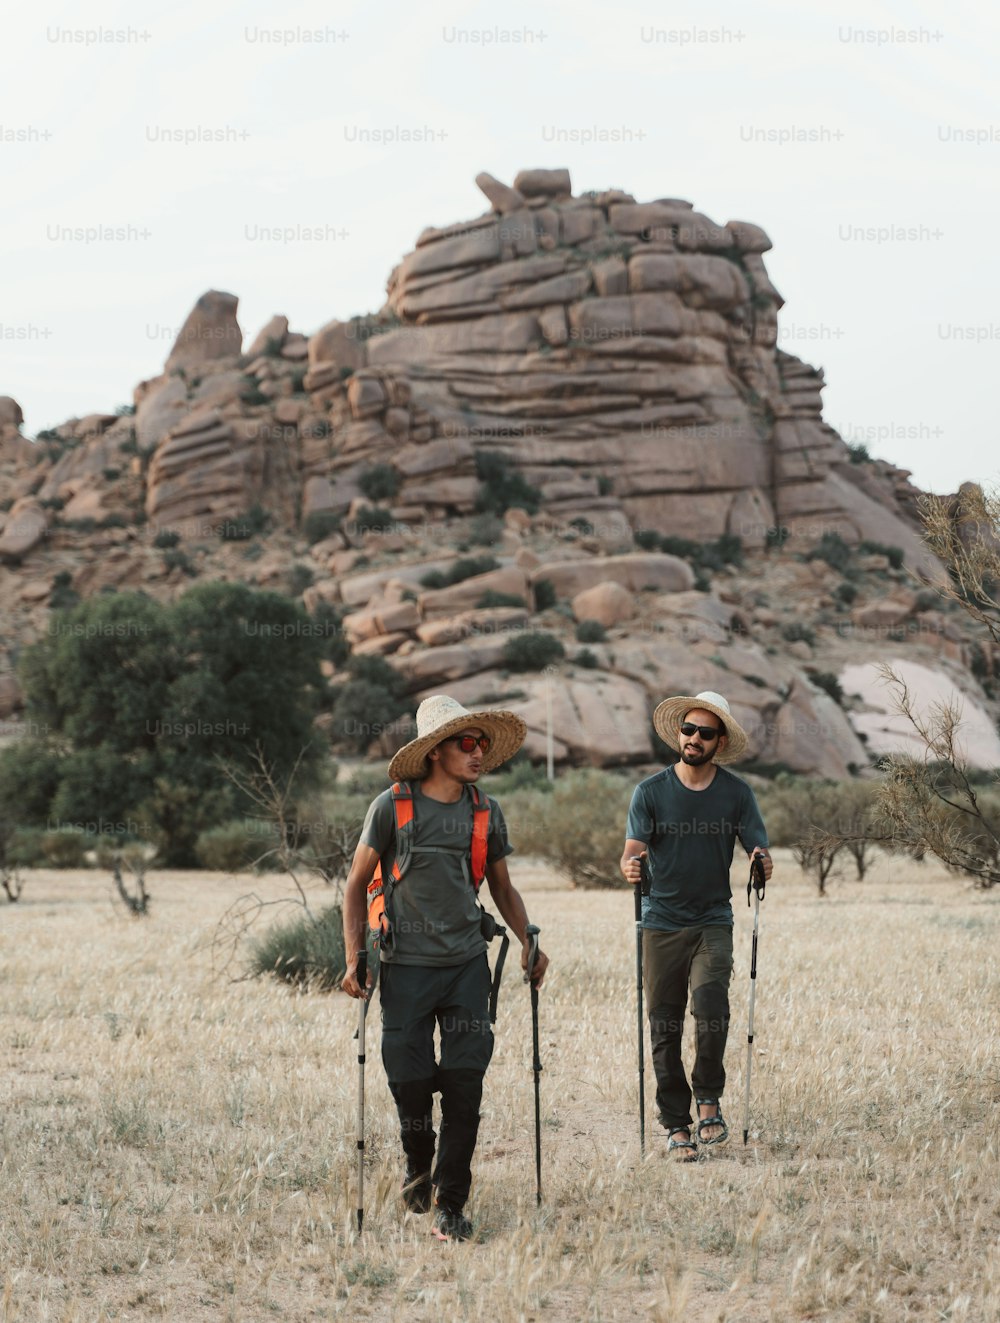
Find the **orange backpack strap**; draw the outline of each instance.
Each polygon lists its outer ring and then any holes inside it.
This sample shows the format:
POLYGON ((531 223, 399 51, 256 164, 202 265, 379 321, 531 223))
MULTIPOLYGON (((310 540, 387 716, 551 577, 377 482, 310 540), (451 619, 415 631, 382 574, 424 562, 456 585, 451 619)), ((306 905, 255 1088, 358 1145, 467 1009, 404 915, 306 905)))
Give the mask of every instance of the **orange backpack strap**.
POLYGON ((489 799, 473 784, 471 788, 474 806, 473 827, 471 845, 471 876, 472 884, 477 895, 486 874, 488 836, 490 817, 489 799))
POLYGON ((413 826, 414 815, 412 790, 408 783, 398 782, 392 785, 392 797, 395 819, 395 853, 387 885, 382 873, 381 860, 376 866, 375 871, 367 889, 368 922, 371 932, 378 933, 381 944, 388 945, 391 941, 391 931, 386 905, 393 888, 402 878, 409 861, 412 850, 413 826))

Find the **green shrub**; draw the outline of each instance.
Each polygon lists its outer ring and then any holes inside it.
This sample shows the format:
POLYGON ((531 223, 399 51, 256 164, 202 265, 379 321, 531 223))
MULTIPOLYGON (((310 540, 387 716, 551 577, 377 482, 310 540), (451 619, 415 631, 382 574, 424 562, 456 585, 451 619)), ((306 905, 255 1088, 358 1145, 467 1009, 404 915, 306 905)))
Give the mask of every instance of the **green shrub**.
POLYGON ((384 500, 391 500, 396 496, 401 484, 400 474, 390 465, 381 463, 369 467, 362 471, 358 478, 358 485, 365 496, 374 503, 384 500))
POLYGON ((239 396, 240 400, 243 404, 251 407, 268 404, 271 402, 269 397, 260 389, 259 385, 255 383, 246 388, 239 396))
POLYGON ((834 532, 828 532, 823 534, 816 546, 807 553, 806 559, 810 561, 816 559, 824 560, 832 569, 844 574, 850 566, 852 554, 851 548, 840 535, 834 532))
POLYGON ((310 566, 304 563, 295 563, 290 567, 287 578, 289 594, 296 597, 300 596, 314 581, 314 571, 310 566))
POLYGON ((526 632, 514 636, 507 640, 503 648, 501 664, 510 670, 518 672, 539 671, 565 657, 565 650, 560 640, 551 634, 536 632, 526 632))
POLYGON ((599 667, 599 659, 593 651, 587 648, 578 651, 572 658, 573 663, 583 668, 592 669, 599 667))
POLYGON ((782 627, 782 635, 786 642, 804 641, 811 646, 816 643, 816 635, 812 628, 799 621, 793 621, 782 627))
POLYGON ((867 555, 882 555, 886 557, 893 569, 899 569, 903 567, 904 553, 900 547, 869 540, 864 540, 859 543, 858 548, 859 553, 867 555))
POLYGON ((80 598, 72 586, 72 574, 66 570, 58 572, 53 578, 49 600, 49 607, 53 610, 63 610, 68 609, 77 604, 80 598))
POLYGON ((791 534, 790 530, 785 526, 774 526, 767 530, 765 541, 768 549, 781 549, 789 538, 791 534))
POLYGON ((29 827, 17 827, 12 832, 6 847, 6 863, 12 867, 37 867, 44 866, 46 858, 42 848, 42 840, 44 833, 41 829, 29 827))
POLYGON ((852 464, 859 464, 873 461, 867 446, 861 443, 854 444, 848 444, 849 457, 852 464))
POLYGON ((557 599, 554 586, 548 578, 542 578, 534 583, 534 590, 535 610, 542 611, 555 607, 557 599))
POLYGON ((502 521, 494 514, 488 512, 475 516, 469 523, 469 542, 475 545, 491 546, 500 542, 504 529, 502 521))
POLYGON ((515 594, 505 593, 489 590, 480 597, 476 604, 477 608, 501 608, 505 607, 526 608, 526 602, 523 597, 515 594))
POLYGON ((366 506, 359 508, 354 518, 354 525, 358 532, 372 531, 377 532, 388 532, 393 530, 396 526, 390 511, 384 507, 376 506, 366 506))
POLYGON ((308 515, 303 523, 303 533, 309 544, 313 545, 325 539, 341 527, 341 517, 331 511, 317 511, 308 515))
POLYGON ((648 552, 656 551, 660 549, 660 535, 657 531, 648 529, 641 529, 634 532, 634 542, 641 549, 648 552))
POLYGON ((808 671, 809 677, 814 684, 826 692, 839 705, 843 704, 844 695, 842 687, 835 674, 828 672, 808 671))
POLYGON ((43 833, 40 840, 41 851, 47 866, 54 868, 80 868, 86 865, 85 855, 91 843, 83 830, 75 827, 61 827, 43 833))
POLYGON ((419 580, 421 586, 431 589, 439 589, 451 586, 482 574, 490 572, 500 567, 500 563, 491 555, 460 558, 445 570, 430 570, 419 580))
POLYGON ((505 801, 505 813, 512 842, 520 853, 545 858, 576 886, 583 888, 627 886, 618 868, 624 842, 624 829, 634 781, 609 772, 588 769, 574 771, 558 777, 549 793, 517 793, 505 801))
POLYGON ((104 479, 110 482, 117 480, 121 473, 121 468, 110 466, 102 469, 102 475, 104 479))
POLYGON ((585 643, 604 642, 607 637, 606 629, 599 621, 591 619, 584 619, 576 627, 576 638, 578 642, 585 643))
POLYGON ((530 484, 520 473, 511 470, 509 459, 503 453, 480 450, 475 455, 476 472, 480 482, 476 504, 478 510, 500 514, 510 508, 521 508, 532 514, 537 512, 541 503, 541 492, 530 484))
POLYGON ((262 819, 250 819, 232 820, 203 832, 195 840, 194 852, 197 862, 206 869, 230 873, 246 871, 278 843, 277 831, 272 824, 262 819))
POLYGON ((393 729, 408 707, 401 676, 383 659, 378 657, 352 656, 347 666, 350 679, 335 690, 331 710, 334 743, 362 754, 376 738, 388 729, 393 729))
POLYGON ((197 568, 187 553, 179 548, 169 548, 164 552, 163 563, 168 571, 179 569, 190 577, 197 576, 197 568))
POLYGON ((858 590, 855 584, 845 580, 835 586, 832 592, 833 598, 839 603, 843 605, 849 605, 856 599, 858 590))
POLYGON ((259 534, 266 532, 270 524, 270 515, 257 503, 244 514, 239 516, 234 520, 226 520, 221 526, 219 532, 223 541, 245 541, 259 534))
POLYGON ((329 990, 338 986, 346 969, 342 924, 342 913, 339 905, 332 905, 319 911, 314 919, 304 912, 295 918, 274 925, 250 944, 250 972, 254 975, 270 974, 283 981, 318 990, 329 990))
POLYGON ((157 532, 153 539, 152 545, 156 549, 164 550, 176 547, 180 541, 180 534, 173 530, 164 529, 157 532))

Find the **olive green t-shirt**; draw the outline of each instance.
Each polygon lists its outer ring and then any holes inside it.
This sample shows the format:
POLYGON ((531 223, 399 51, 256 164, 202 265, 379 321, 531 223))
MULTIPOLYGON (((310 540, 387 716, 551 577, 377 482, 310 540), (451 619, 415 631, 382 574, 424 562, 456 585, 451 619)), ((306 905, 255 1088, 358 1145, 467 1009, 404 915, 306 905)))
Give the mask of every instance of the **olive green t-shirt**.
POLYGON ((626 837, 647 843, 651 893, 643 902, 643 927, 661 931, 675 931, 685 927, 733 924, 729 875, 737 838, 749 853, 756 846, 768 847, 767 833, 753 791, 747 783, 723 767, 717 767, 712 783, 697 792, 683 785, 672 766, 641 782, 635 789, 628 814, 626 837))
MULTIPOLYGON (((412 783, 414 819, 411 855, 402 879, 392 887, 387 909, 394 936, 391 950, 381 953, 382 961, 404 965, 448 966, 461 965, 487 949, 481 931, 481 915, 469 872, 474 809, 471 791, 466 786, 459 801, 444 804, 423 794, 418 783, 412 783)), ((359 839, 380 854, 383 878, 389 878, 395 854, 395 815, 391 790, 386 790, 372 802, 359 839)), ((490 812, 486 861, 491 862, 514 852, 508 840, 505 819, 497 801, 487 796, 490 812)))

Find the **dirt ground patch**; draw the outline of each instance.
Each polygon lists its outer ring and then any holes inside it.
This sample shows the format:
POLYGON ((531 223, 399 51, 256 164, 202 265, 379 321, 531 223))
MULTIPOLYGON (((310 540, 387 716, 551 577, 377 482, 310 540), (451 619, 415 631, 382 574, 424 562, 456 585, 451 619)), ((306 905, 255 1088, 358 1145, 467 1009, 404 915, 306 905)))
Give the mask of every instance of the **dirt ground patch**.
POLYGON ((395 1118, 378 1059, 377 1004, 370 1020, 367 1213, 363 1240, 354 1237, 355 1006, 340 994, 300 995, 268 981, 231 983, 213 976, 209 946, 219 916, 244 891, 280 895, 280 879, 151 873, 152 915, 132 920, 114 905, 106 874, 30 873, 22 900, 0 910, 4 1077, 0 1169, 0 1319, 31 1323, 142 1319, 254 1323, 263 1319, 678 1320, 985 1320, 1000 1317, 998 1169, 1000 901, 932 868, 882 859, 864 884, 835 880, 825 901, 781 851, 762 913, 750 1145, 740 1142, 750 936, 742 867, 733 873, 737 955, 726 1105, 734 1139, 708 1160, 681 1169, 666 1162, 647 1075, 647 1161, 639 1163, 632 904, 625 892, 572 891, 532 859, 511 862, 554 964, 541 998, 544 1207, 535 1210, 529 996, 511 962, 500 1000, 496 1052, 487 1083, 471 1207, 480 1242, 442 1247, 428 1235, 429 1220, 401 1213, 395 1118))

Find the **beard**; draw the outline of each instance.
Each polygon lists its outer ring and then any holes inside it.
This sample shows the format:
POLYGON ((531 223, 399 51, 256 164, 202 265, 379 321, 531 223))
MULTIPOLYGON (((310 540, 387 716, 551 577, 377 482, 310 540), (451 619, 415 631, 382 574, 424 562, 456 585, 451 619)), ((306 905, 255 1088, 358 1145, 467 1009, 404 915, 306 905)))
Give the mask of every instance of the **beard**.
POLYGON ((681 753, 681 759, 686 765, 693 766, 700 766, 710 762, 714 754, 714 750, 710 751, 703 751, 699 753, 692 752, 689 748, 685 748, 681 753))

